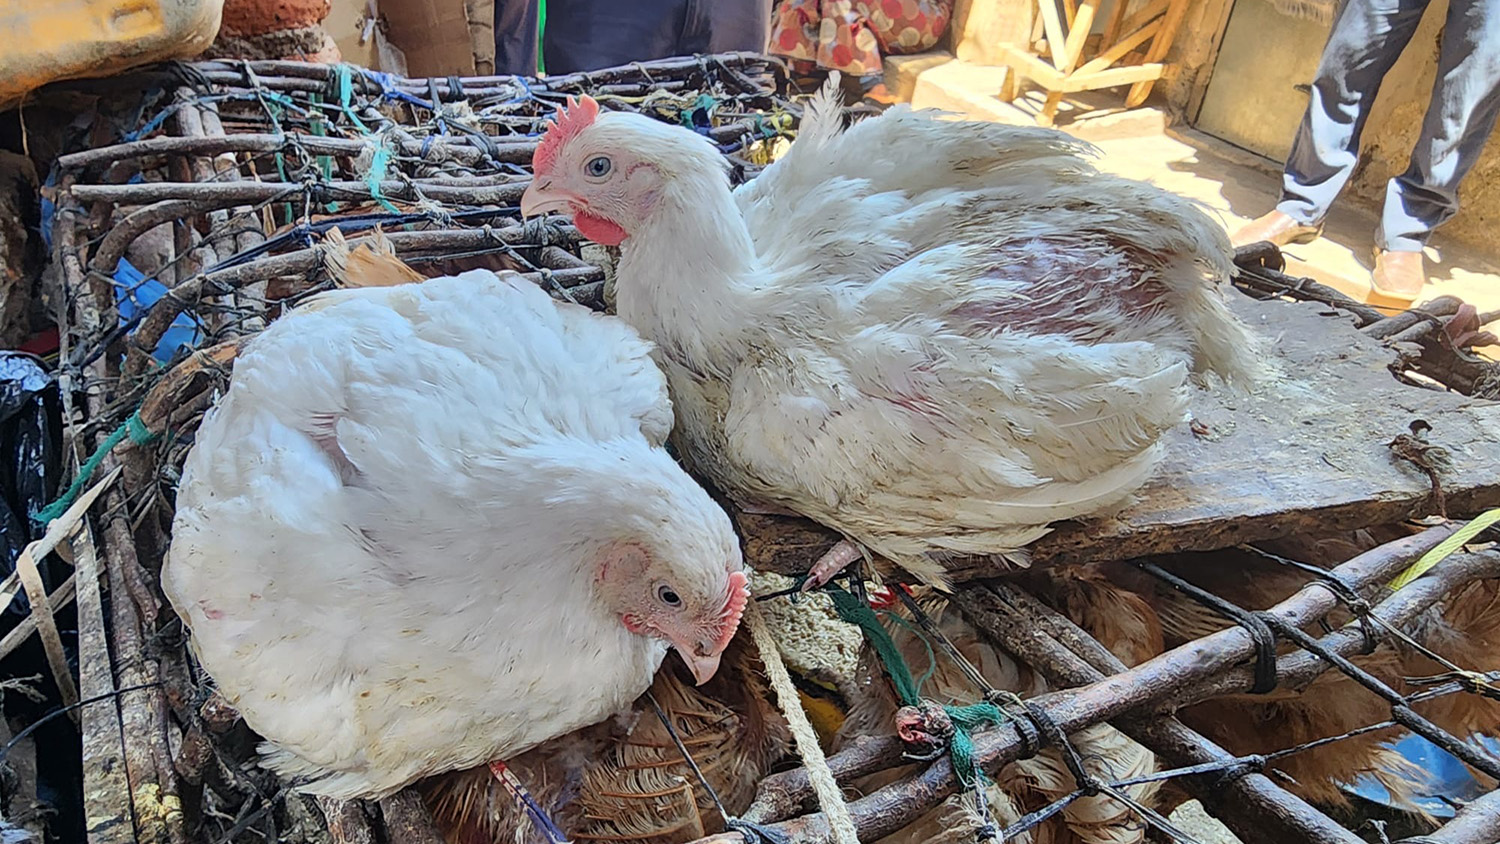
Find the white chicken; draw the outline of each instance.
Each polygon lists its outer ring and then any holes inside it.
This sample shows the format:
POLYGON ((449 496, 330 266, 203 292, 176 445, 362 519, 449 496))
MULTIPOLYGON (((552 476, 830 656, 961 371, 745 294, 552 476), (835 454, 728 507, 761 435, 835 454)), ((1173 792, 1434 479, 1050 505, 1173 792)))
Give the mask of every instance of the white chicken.
POLYGON ((617 275, 618 313, 656 343, 672 389, 684 459, 748 508, 790 510, 836 529, 847 538, 814 566, 810 588, 870 550, 934 584, 944 584, 944 557, 989 554, 1024 563, 1023 548, 1060 520, 1091 515, 1120 504, 1151 475, 1162 454, 1161 435, 1185 419, 1190 369, 1243 379, 1258 370, 1253 335, 1228 311, 1221 292, 1231 269, 1229 244, 1220 227, 1192 204, 1155 187, 1100 173, 1087 161, 1088 145, 1051 130, 948 121, 899 106, 845 130, 832 84, 808 106, 797 142, 757 179, 731 192, 722 156, 701 135, 630 113, 600 113, 588 98, 561 111, 537 151, 522 213, 568 210, 585 236, 623 248, 617 275))
POLYGON ((645 343, 623 322, 555 301, 521 277, 474 271, 426 282, 325 293, 293 311, 249 342, 220 405, 205 419, 183 471, 163 589, 191 631, 194 653, 250 727, 265 738, 262 762, 309 793, 342 799, 386 796, 424 776, 501 760, 627 709, 649 686, 670 645, 679 651, 700 683, 712 676, 749 597, 738 544, 726 515, 662 448, 673 420, 665 382, 645 343))

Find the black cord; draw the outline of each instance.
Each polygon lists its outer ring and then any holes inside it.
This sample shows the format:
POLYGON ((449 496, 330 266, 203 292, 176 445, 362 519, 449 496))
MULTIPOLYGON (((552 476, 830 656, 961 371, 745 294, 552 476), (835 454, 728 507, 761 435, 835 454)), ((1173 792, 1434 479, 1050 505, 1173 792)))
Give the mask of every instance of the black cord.
POLYGON ((126 687, 107 693, 81 700, 74 704, 63 706, 46 714, 20 731, 0 749, 0 760, 4 760, 17 744, 45 724, 68 712, 90 704, 110 699, 128 692, 152 688, 163 685, 161 681, 126 687))
POLYGON ((725 828, 739 833, 752 844, 791 844, 791 839, 781 831, 732 816, 727 810, 717 792, 707 780, 669 718, 652 693, 648 691, 646 696, 675 746, 686 763, 719 812, 725 828))
POLYGON ((1251 693, 1264 694, 1272 691, 1278 686, 1277 671, 1277 644, 1275 632, 1258 613, 1252 613, 1147 561, 1136 561, 1135 566, 1165 582, 1195 601, 1219 613, 1245 629, 1251 636, 1255 649, 1254 682, 1251 689, 1251 693))

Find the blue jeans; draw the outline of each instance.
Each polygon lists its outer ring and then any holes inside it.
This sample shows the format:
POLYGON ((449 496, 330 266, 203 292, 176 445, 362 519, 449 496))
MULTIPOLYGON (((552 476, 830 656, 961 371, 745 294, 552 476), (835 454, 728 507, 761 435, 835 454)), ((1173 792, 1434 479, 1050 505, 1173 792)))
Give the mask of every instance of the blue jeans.
MULTIPOLYGON (((1500 114, 1500 0, 1451 0, 1442 34, 1437 77, 1429 106, 1407 170, 1388 183, 1381 219, 1375 238, 1377 248, 1399 251, 1420 251, 1431 232, 1458 211, 1458 185, 1476 162, 1500 114)), ((1311 225, 1322 219, 1351 176, 1358 157, 1360 135, 1382 81, 1411 39, 1430 0, 1346 0, 1337 14, 1312 87, 1311 98, 1285 167, 1279 210, 1302 223, 1311 225)))

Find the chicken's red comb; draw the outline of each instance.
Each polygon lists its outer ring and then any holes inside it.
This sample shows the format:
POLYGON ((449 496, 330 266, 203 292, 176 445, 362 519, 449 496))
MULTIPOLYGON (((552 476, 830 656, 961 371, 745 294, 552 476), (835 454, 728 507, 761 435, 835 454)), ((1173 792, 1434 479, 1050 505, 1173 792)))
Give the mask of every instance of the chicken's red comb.
POLYGON ((545 175, 551 170, 566 143, 593 124, 599 113, 598 102, 586 95, 580 100, 570 96, 565 107, 558 107, 555 118, 544 134, 534 153, 533 160, 533 171, 535 175, 545 175))
POLYGON ((750 594, 748 578, 744 572, 732 572, 729 577, 727 602, 723 613, 719 638, 715 644, 716 651, 722 651, 732 638, 746 609, 750 594))

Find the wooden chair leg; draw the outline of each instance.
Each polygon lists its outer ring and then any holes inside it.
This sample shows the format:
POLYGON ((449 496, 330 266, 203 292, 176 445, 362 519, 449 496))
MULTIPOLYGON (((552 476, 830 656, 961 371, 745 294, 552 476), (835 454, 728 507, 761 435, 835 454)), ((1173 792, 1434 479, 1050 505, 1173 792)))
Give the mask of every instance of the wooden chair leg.
POLYGON ((1063 96, 1062 92, 1049 92, 1042 108, 1037 117, 1038 125, 1044 127, 1052 127, 1063 96))
POLYGON ((1136 108, 1144 104, 1149 97, 1154 85, 1154 80, 1139 82, 1132 85, 1125 100, 1125 106, 1127 109, 1136 108))
POLYGON ((1020 92, 1020 75, 1015 68, 1007 68, 1006 73, 997 97, 1003 102, 1010 103, 1016 99, 1020 92))

